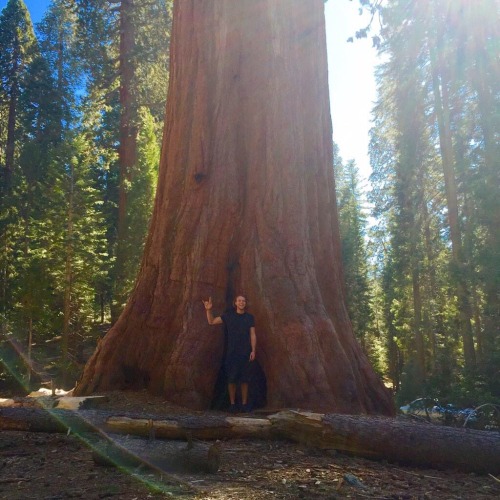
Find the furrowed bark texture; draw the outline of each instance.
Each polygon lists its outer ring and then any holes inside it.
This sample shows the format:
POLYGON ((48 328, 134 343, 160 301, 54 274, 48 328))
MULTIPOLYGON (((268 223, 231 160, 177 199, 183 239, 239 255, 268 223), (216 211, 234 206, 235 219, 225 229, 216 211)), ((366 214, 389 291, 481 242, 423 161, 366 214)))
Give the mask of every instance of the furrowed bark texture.
POLYGON ((123 314, 93 355, 76 390, 78 394, 139 384, 166 396, 169 400, 195 408, 208 408, 221 359, 223 336, 221 330, 207 325, 202 299, 212 295, 215 314, 222 313, 236 291, 243 291, 250 301, 250 311, 255 315, 258 340, 258 358, 267 377, 268 404, 273 407, 303 407, 319 411, 392 413, 391 399, 356 343, 344 304, 339 238, 332 166, 332 136, 329 106, 323 2, 296 0, 186 0, 175 4, 171 54, 171 75, 157 197, 140 274, 134 291, 123 314))

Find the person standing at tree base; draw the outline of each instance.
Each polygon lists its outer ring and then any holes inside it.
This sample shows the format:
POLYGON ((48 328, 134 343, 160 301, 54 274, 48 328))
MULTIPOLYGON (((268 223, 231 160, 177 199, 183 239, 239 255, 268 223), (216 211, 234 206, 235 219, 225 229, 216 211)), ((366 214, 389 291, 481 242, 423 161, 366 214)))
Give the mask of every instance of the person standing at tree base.
POLYGON ((254 317, 246 311, 246 298, 242 295, 237 295, 233 303, 234 309, 225 313, 220 316, 214 317, 212 311, 212 300, 210 296, 208 301, 203 301, 206 310, 207 320, 210 325, 225 325, 227 332, 227 349, 225 361, 225 368, 228 381, 228 388, 231 412, 237 412, 236 399, 236 392, 238 383, 241 389, 242 411, 246 412, 250 410, 248 402, 248 391, 251 363, 255 360, 256 352, 256 338, 254 317))

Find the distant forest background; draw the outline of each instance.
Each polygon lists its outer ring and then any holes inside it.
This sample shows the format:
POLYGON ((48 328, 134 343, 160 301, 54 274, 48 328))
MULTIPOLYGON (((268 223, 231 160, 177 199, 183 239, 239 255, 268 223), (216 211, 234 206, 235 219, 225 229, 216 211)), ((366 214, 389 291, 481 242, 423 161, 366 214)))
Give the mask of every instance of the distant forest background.
MULTIPOLYGON (((399 404, 424 396, 466 405, 500 401, 500 12, 496 0, 389 0, 383 4, 360 0, 360 8, 371 10, 381 30, 373 39, 382 60, 377 70, 378 99, 374 107, 369 150, 372 170, 370 191, 361 190, 356 164, 335 155, 334 166, 341 231, 347 302, 355 333, 376 370, 394 390, 399 404)), ((10 0, 0 15, 0 319, 0 389, 11 390, 53 378, 68 388, 74 384, 95 344, 119 315, 135 282, 156 189, 168 79, 172 1, 88 0, 53 0, 42 21, 34 28, 23 0, 10 0)), ((356 37, 370 36, 370 28, 361 28, 356 37)))

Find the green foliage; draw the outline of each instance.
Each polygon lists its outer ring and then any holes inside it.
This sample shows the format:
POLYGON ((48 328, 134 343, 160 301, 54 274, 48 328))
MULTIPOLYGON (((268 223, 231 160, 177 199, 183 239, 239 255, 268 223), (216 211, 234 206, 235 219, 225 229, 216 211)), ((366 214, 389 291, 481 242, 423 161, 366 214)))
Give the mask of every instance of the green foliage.
MULTIPOLYGON (((100 333, 94 325, 109 321, 112 301, 123 303, 135 279, 151 213, 158 168, 161 132, 168 81, 168 46, 170 37, 172 1, 133 2, 132 18, 135 39, 132 52, 126 54, 134 68, 129 90, 132 96, 132 126, 136 132, 137 154, 126 188, 128 203, 126 214, 127 233, 118 242, 118 189, 121 174, 118 152, 122 111, 119 91, 120 83, 120 5, 102 0, 53 0, 37 29, 37 40, 24 3, 19 0, 10 0, 0 16, 0 162, 5 165, 9 150, 11 168, 2 170, 2 197, 0 203, 1 250, 0 255, 2 336, 15 344, 21 357, 9 363, 13 376, 26 384, 26 362, 28 353, 51 369, 51 375, 72 384, 84 359, 82 352, 100 333), (120 244, 124 249, 119 282, 116 273, 117 248, 120 244)), ((9 373, 6 363, 0 375, 9 373)))
POLYGON ((20 263, 18 259, 21 253, 20 242, 24 243, 25 249, 27 243, 25 227, 28 219, 24 209, 26 203, 19 203, 19 197, 25 198, 23 188, 27 187, 18 163, 19 149, 23 136, 27 135, 26 122, 22 119, 25 114, 20 102, 27 90, 26 85, 30 80, 28 70, 37 54, 37 45, 31 21, 24 2, 17 0, 10 0, 0 16, 0 89, 0 114, 2 121, 0 128, 0 163, 1 167, 0 190, 0 243, 2 251, 0 260, 2 281, 0 304, 2 319, 2 334, 6 333, 8 326, 8 314, 13 305, 13 291, 6 282, 20 273, 20 263), (24 215, 24 221, 20 220, 24 215))
POLYGON ((371 321, 371 313, 369 305, 369 290, 367 274, 367 258, 364 241, 366 219, 361 210, 361 197, 358 186, 358 171, 352 159, 345 166, 340 162, 336 162, 335 169, 338 207, 344 271, 346 283, 347 301, 351 319, 355 331, 361 340, 368 331, 368 326, 371 321))
POLYGON ((389 1, 383 9, 383 42, 381 48, 385 61, 378 71, 379 99, 374 110, 374 126, 371 133, 370 153, 373 169, 371 198, 377 223, 374 233, 377 248, 375 260, 381 281, 380 300, 390 376, 402 402, 423 394, 464 399, 480 393, 498 397, 498 373, 489 360, 498 358, 498 311, 500 283, 498 279, 500 269, 498 231, 493 229, 492 220, 500 221, 498 151, 493 152, 491 126, 498 118, 494 111, 500 97, 491 78, 498 61, 486 47, 490 47, 498 28, 498 12, 489 0, 480 1, 474 9, 467 1, 448 2, 437 0, 424 2, 389 1), (450 187, 452 181, 457 183, 458 224, 453 229, 449 218, 453 209, 450 187), (466 343, 467 323, 473 335, 472 353, 466 343), (451 151, 445 148, 446 137, 450 137, 451 151), (472 369, 476 356, 477 370, 472 369))
POLYGON ((56 283, 56 292, 62 301, 68 270, 68 263, 71 270, 71 324, 76 325, 79 333, 86 331, 90 326, 87 318, 91 319, 94 315, 95 293, 96 284, 105 278, 105 262, 107 258, 105 234, 106 230, 104 218, 101 211, 102 195, 97 188, 94 172, 94 159, 93 152, 86 136, 76 131, 68 135, 68 139, 54 154, 52 176, 49 180, 52 191, 47 219, 51 221, 53 235, 49 243, 52 274, 56 283))
POLYGON ((76 15, 74 9, 70 8, 68 0, 53 0, 49 6, 44 17, 37 27, 40 49, 44 59, 49 67, 54 84, 52 90, 57 96, 53 109, 58 109, 60 123, 57 127, 54 123, 54 131, 61 133, 63 128, 68 126, 77 119, 78 109, 77 110, 78 101, 77 97, 81 89, 83 75, 83 69, 81 59, 79 55, 81 48, 78 44, 77 33, 76 15))
POLYGON ((352 159, 344 165, 335 145, 335 157, 334 168, 341 240, 343 267, 345 282, 346 303, 355 334, 374 367, 379 373, 383 373, 384 354, 373 310, 374 290, 375 282, 370 278, 368 253, 366 245, 366 231, 367 221, 363 209, 363 198, 359 185, 359 176, 357 167, 352 159))
POLYGON ((149 179, 151 169, 157 169, 157 160, 146 150, 151 147, 155 148, 160 136, 160 127, 155 126, 155 138, 148 137, 149 118, 145 120, 144 109, 148 111, 155 123, 163 123, 168 77, 168 61, 172 2, 165 0, 158 0, 154 2, 110 3, 106 0, 91 2, 87 0, 75 0, 81 44, 84 48, 83 61, 87 84, 85 105, 89 119, 85 126, 91 128, 97 145, 103 152, 101 178, 106 195, 105 208, 108 225, 108 249, 113 258, 114 267, 110 272, 111 282, 106 294, 112 305, 112 316, 114 321, 123 307, 133 284, 140 260, 153 197, 152 183, 149 179), (128 36, 120 38, 120 34, 125 28, 128 36))
POLYGON ((22 74, 37 52, 36 41, 32 23, 26 7, 22 0, 9 0, 6 6, 2 11, 0 15, 0 44, 2 48, 0 52, 0 63, 2 91, 6 96, 10 97, 13 89, 13 84, 20 84, 22 79, 22 74))
POLYGON ((0 15, 0 74, 0 116, 2 116, 4 125, 0 126, 0 163, 2 167, 2 175, 0 181, 1 194, 8 195, 15 168, 14 164, 19 144, 23 134, 19 118, 23 113, 23 109, 20 109, 19 101, 26 89, 25 85, 29 80, 26 76, 28 68, 38 53, 38 49, 30 17, 23 0, 10 0, 0 15))
MULTIPOLYGON (((133 287, 140 264, 140 260, 146 239, 156 188, 160 155, 160 144, 158 139, 161 128, 161 123, 156 122, 149 110, 144 107, 139 110, 140 129, 138 140, 138 153, 136 173, 132 183, 127 188, 128 208, 126 220, 127 228, 127 237, 124 242, 124 277, 121 282, 115 284, 120 288, 116 290, 115 295, 126 300, 133 287)), ((122 303, 122 307, 126 304, 122 303)))
POLYGON ((404 366, 401 375, 401 389, 396 394, 396 406, 399 407, 418 398, 423 397, 425 389, 422 386, 420 382, 420 377, 418 364, 414 359, 410 359, 404 366))

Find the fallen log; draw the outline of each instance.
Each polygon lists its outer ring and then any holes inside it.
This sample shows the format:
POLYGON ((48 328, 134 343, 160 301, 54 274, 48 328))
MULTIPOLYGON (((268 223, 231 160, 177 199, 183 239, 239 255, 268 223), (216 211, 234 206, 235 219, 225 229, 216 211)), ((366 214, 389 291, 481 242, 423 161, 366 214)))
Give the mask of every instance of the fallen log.
POLYGON ((164 439, 185 439, 188 434, 196 439, 206 440, 246 438, 268 439, 272 437, 272 425, 269 419, 224 416, 216 415, 173 415, 166 419, 137 418, 122 416, 111 416, 105 420, 104 427, 109 432, 151 437, 152 436, 164 439))
POLYGON ((84 410, 75 412, 58 409, 49 409, 15 407, 13 408, 0 408, 0 429, 7 430, 21 430, 39 432, 66 432, 69 428, 76 432, 91 432, 94 427, 110 433, 136 435, 150 438, 175 439, 187 440, 188 435, 195 439, 206 440, 249 438, 268 439, 272 437, 272 425, 269 419, 237 417, 218 415, 187 415, 183 414, 171 415, 167 418, 162 419, 152 416, 145 417, 138 415, 114 415, 109 412, 94 410, 84 410))
POLYGON ((160 470, 164 472, 197 473, 216 473, 220 466, 222 453, 220 442, 209 444, 202 442, 193 442, 181 443, 177 441, 152 440, 135 437, 114 436, 108 435, 110 439, 104 448, 96 449, 93 454, 94 461, 99 465, 115 466, 119 464, 127 464, 131 466, 145 465, 154 470, 160 470))
MULTIPOLYGON (((105 396, 92 396, 78 397, 68 396, 67 393, 63 394, 53 394, 48 390, 43 388, 30 394, 26 397, 17 397, 13 399, 4 399, 0 398, 0 407, 17 407, 34 408, 51 409, 56 408, 75 411, 95 408, 109 402, 109 398, 105 396)), ((63 392, 60 389, 56 392, 63 392)))
MULTIPOLYGON (((214 415, 170 415, 168 419, 146 418, 131 415, 119 416, 95 410, 77 412, 80 417, 85 417, 86 427, 97 427, 109 432, 169 439, 185 439, 188 434, 197 439, 229 439, 237 437, 264 439, 284 438, 323 449, 332 449, 368 458, 436 468, 454 468, 472 472, 498 474, 500 470, 500 437, 498 433, 438 426, 382 417, 337 415, 333 414, 327 415, 288 410, 280 412, 263 419, 214 415)), ((61 431, 59 426, 46 422, 45 412, 41 410, 18 408, 1 408, 0 413, 0 429, 18 430, 61 431)), ((68 420, 73 412, 61 410, 51 410, 61 420, 62 414, 67 428, 78 423, 68 420)))
MULTIPOLYGON (((6 430, 55 433, 60 432, 75 434, 93 450, 93 458, 96 463, 103 465, 111 465, 122 468, 130 469, 142 466, 158 474, 168 492, 183 495, 187 492, 201 494, 202 490, 175 476, 168 474, 175 471, 192 472, 201 466, 204 471, 210 472, 220 465, 220 449, 215 445, 196 455, 198 460, 183 461, 180 468, 168 467, 169 459, 164 457, 160 454, 136 453, 137 450, 130 449, 116 437, 109 435, 101 429, 105 417, 96 411, 87 411, 85 416, 81 413, 64 410, 14 407, 16 408, 0 408, 0 430, 6 430)), ((176 459, 172 453, 172 461, 176 459)))
MULTIPOLYGON (((149 440, 120 439, 120 436, 110 436, 106 431, 114 431, 114 427, 106 425, 107 413, 95 411, 74 412, 65 410, 15 407, 16 408, 2 408, 0 412, 0 429, 37 432, 71 432, 84 437, 94 449, 93 457, 96 462, 103 465, 137 466, 141 464, 160 472, 199 472, 216 473, 220 465, 221 450, 217 444, 209 446, 198 442, 193 443, 192 438, 202 439, 199 436, 212 435, 209 428, 203 428, 209 421, 216 430, 228 425, 223 418, 208 418, 206 422, 189 422, 193 418, 179 416, 180 421, 184 421, 184 427, 178 427, 176 434, 168 430, 173 426, 174 422, 159 422, 156 434, 152 419, 131 419, 110 417, 118 422, 116 428, 119 432, 124 421, 131 420, 134 424, 127 434, 147 436, 149 440), (168 438, 172 435, 174 439, 183 439, 188 441, 188 446, 156 440, 155 437, 168 438), (97 434, 104 443, 99 444, 85 436, 89 434, 97 434), (196 426, 200 427, 202 432, 196 432, 196 426), (165 433, 161 423, 165 423, 165 433)), ((271 426, 270 422, 266 421, 267 425, 271 426)))
POLYGON ((41 432, 62 432, 67 433, 69 428, 76 433, 96 432, 96 426, 94 422, 86 420, 78 413, 66 410, 48 409, 21 407, 14 407, 12 408, 0 408, 0 430, 11 430, 41 432))
POLYGON ((500 433, 431 425, 394 418, 355 415, 321 414, 297 411, 283 411, 269 417, 273 425, 273 431, 285 438, 323 449, 334 449, 342 452, 377 460, 382 460, 420 466, 431 466, 439 469, 452 468, 470 472, 487 473, 495 474, 500 471, 500 433))

